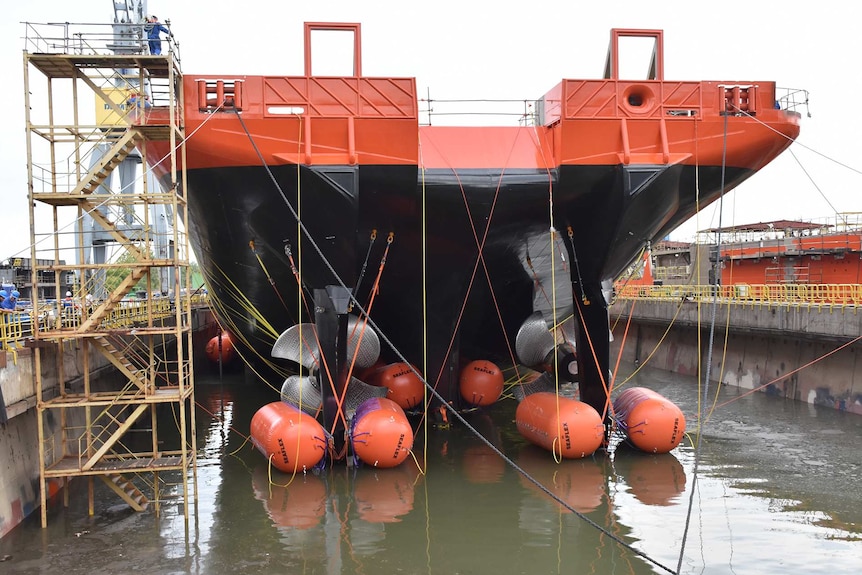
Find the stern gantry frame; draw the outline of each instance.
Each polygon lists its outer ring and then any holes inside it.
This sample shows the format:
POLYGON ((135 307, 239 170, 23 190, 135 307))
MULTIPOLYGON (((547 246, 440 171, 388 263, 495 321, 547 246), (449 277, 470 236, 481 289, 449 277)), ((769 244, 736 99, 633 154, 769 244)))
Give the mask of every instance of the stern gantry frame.
POLYGON ((94 514, 93 479, 100 478, 136 511, 153 502, 157 514, 163 501, 179 499, 187 522, 190 499, 197 500, 194 380, 192 361, 189 243, 181 219, 187 222, 182 80, 178 55, 171 38, 163 55, 149 55, 145 30, 127 26, 121 38, 116 26, 28 24, 23 59, 32 276, 29 290, 33 311, 34 378, 37 398, 42 526, 47 527, 47 501, 58 481, 65 487, 73 477, 88 477, 89 513, 94 514), (149 158, 148 141, 169 141, 170 153, 158 163, 149 158), (71 351, 82 357, 81 374, 75 374, 63 357, 71 351), (114 367, 119 377, 97 378, 102 367, 114 367), (119 172, 122 189, 112 189, 113 172, 119 172), (140 178, 129 178, 138 164, 142 166, 140 178))

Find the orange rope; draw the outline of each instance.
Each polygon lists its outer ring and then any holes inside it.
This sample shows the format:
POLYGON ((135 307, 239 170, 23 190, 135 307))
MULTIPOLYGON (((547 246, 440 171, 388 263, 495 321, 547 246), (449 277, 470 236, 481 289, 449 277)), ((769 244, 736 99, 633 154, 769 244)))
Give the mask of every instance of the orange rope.
MULTIPOLYGON (((601 373, 602 370, 598 369, 600 380, 606 395, 606 401, 605 406, 601 415, 603 421, 607 415, 609 405, 612 409, 612 405, 610 402, 610 393, 608 387, 608 383, 606 380, 605 374, 601 373)), ((583 331, 586 336, 589 347, 594 361, 597 368, 600 366, 596 351, 590 335, 589 330, 585 329, 583 331)), ((586 325, 581 307, 582 303, 579 298, 573 298, 573 302, 578 312, 581 321, 581 325, 586 325)))
POLYGON ((305 310, 309 317, 313 317, 312 310, 310 309, 304 294, 304 288, 299 271, 294 261, 292 251, 288 243, 285 247, 285 254, 288 258, 291 271, 296 279, 298 288, 300 291, 305 310))
POLYGON ((619 349, 617 358, 612 375, 612 379, 608 393, 604 409, 606 412, 612 404, 610 401, 610 397, 613 390, 613 386, 616 381, 620 362, 625 348, 625 344, 627 340, 627 336, 632 319, 634 306, 635 306, 636 300, 632 300, 631 307, 626 325, 619 349))
MULTIPOLYGON (((346 400, 346 395, 359 352, 361 343, 368 325, 368 320, 376 297, 379 292, 379 284, 387 259, 389 250, 394 238, 394 233, 390 231, 385 249, 378 268, 378 273, 370 293, 369 302, 366 307, 366 315, 364 320, 361 325, 359 336, 359 340, 356 346, 348 368, 345 384, 340 396, 337 401, 339 405, 343 405, 346 400)), ((348 341, 355 331, 360 326, 354 326, 354 332, 348 337, 348 341)), ((330 434, 334 433, 335 422, 334 421, 330 434)), ((345 418, 344 423, 346 428, 347 422, 345 418)))
POLYGON ((249 247, 257 259, 267 279, 279 300, 282 304, 286 311, 290 312, 289 308, 278 290, 274 280, 269 273, 256 249, 254 240, 249 240, 249 247))
MULTIPOLYGON (((336 422, 339 416, 346 426, 346 418, 341 401, 339 400, 331 370, 325 356, 321 352, 320 362, 315 358, 315 364, 319 370, 321 365, 328 379, 333 395, 336 399, 337 412, 336 413, 336 422)), ((291 268, 297 281, 299 293, 306 311, 310 314, 311 312, 301 281, 298 271, 294 265, 292 255, 288 253, 291 268)), ((318 349, 321 349, 319 337, 316 328, 312 332, 318 349)), ((305 345, 305 339, 303 335, 301 345, 305 345)), ((333 435, 331 430, 330 435, 333 435)))
POLYGON ((793 370, 762 385, 752 389, 738 396, 716 406, 716 409, 727 405, 762 389, 776 382, 815 364, 829 356, 861 340, 862 340, 862 335, 860 335, 831 351, 793 370))
MULTIPOLYGON (((445 160, 457 180, 476 245, 478 249, 478 253, 464 299, 445 355, 434 383, 433 389, 436 389, 445 370, 445 364, 452 351, 456 337, 476 275, 480 262, 483 267, 491 296, 501 328, 505 335, 505 326, 502 315, 483 255, 485 245, 502 184, 505 168, 515 147, 516 138, 511 147, 506 162, 501 172, 482 236, 481 242, 475 227, 463 184, 457 171, 448 160, 445 160)), ((507 346, 513 365, 518 365, 509 340, 505 337, 507 346)), ((441 157, 445 157, 442 151, 438 149, 441 157)), ((425 410, 427 414, 427 405, 425 410)))

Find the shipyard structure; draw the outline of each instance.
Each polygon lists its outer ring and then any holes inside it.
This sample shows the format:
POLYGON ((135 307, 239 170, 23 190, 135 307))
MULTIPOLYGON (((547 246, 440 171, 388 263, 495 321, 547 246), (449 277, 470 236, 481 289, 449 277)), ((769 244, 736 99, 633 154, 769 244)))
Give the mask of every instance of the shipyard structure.
POLYGON ((181 222, 188 214, 182 191, 183 172, 182 76, 174 44, 162 54, 149 53, 141 15, 126 14, 116 2, 118 13, 113 25, 89 26, 71 35, 67 24, 27 24, 23 60, 30 239, 30 257, 11 258, 0 271, 7 285, 0 294, 14 301, 2 321, 0 366, 0 456, 7 464, 0 481, 0 536, 6 533, 31 512, 40 509, 43 528, 48 522, 48 500, 61 490, 67 504, 70 480, 87 481, 90 513, 94 512, 93 483, 103 481, 118 498, 137 511, 179 503, 187 520, 196 498, 194 391, 189 244, 181 222), (169 176, 162 186, 144 168, 156 142, 164 142, 169 152, 157 160, 169 176), (169 111, 155 121, 145 113, 155 103, 169 111))

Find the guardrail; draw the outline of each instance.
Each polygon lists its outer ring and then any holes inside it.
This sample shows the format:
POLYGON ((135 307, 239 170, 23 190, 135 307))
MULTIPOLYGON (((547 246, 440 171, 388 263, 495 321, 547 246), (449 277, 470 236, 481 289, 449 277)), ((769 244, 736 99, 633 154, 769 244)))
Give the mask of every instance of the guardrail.
POLYGON ((778 305, 822 307, 862 305, 862 284, 736 284, 719 286, 709 285, 671 285, 653 286, 631 285, 617 286, 615 290, 616 299, 633 300, 637 299, 667 301, 677 301, 681 299, 706 301, 718 296, 723 302, 739 305, 778 305))
MULTIPOLYGON (((112 24, 96 23, 42 23, 26 22, 24 36, 25 50, 32 53, 43 54, 87 55, 114 55, 119 54, 150 55, 150 41, 148 34, 150 23, 135 24, 127 23, 112 24)), ((179 46, 172 33, 158 40, 163 43, 162 54, 171 53, 179 59, 179 46)), ((169 29, 171 23, 166 20, 163 24, 169 29)))
MULTIPOLYGON (((77 303, 70 306, 63 306, 61 301, 55 304, 40 307, 35 310, 24 310, 0 314, 0 350, 13 354, 13 362, 17 365, 17 353, 25 341, 34 337, 34 328, 41 332, 56 330, 75 330, 86 318, 89 312, 77 303)), ((161 319, 173 316, 175 312, 175 302, 168 298, 157 298, 152 300, 124 301, 108 313, 100 324, 105 329, 121 329, 138 325, 146 322, 151 315, 155 319, 161 319)), ((180 299, 181 304, 188 300, 192 307, 209 305, 207 294, 198 294, 186 299, 180 299)))

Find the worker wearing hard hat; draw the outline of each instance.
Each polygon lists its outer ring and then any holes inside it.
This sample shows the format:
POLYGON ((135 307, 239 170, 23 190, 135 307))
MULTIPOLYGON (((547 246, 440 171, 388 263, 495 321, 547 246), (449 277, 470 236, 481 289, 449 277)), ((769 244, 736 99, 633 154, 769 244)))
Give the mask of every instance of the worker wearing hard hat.
POLYGON ((20 294, 17 290, 13 290, 10 295, 6 290, 0 290, 0 294, 3 298, 2 302, 0 302, 0 307, 3 311, 10 312, 15 310, 17 305, 17 300, 20 294))

